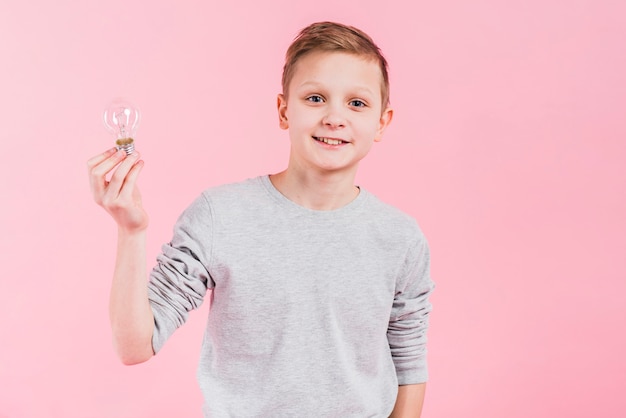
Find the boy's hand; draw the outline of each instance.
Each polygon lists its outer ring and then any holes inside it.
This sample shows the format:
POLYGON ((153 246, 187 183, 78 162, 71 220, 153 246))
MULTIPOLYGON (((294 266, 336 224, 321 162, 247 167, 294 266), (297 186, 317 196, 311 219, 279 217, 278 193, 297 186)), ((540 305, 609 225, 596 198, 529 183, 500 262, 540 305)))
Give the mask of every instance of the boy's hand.
POLYGON ((142 205, 140 193, 136 183, 139 174, 144 164, 139 158, 139 154, 135 152, 127 156, 124 151, 117 151, 113 148, 89 160, 87 164, 89 173, 91 191, 97 204, 101 206, 113 217, 119 228, 129 232, 138 232, 147 228, 149 221, 148 216, 142 205), (109 181, 105 178, 113 170, 109 181))

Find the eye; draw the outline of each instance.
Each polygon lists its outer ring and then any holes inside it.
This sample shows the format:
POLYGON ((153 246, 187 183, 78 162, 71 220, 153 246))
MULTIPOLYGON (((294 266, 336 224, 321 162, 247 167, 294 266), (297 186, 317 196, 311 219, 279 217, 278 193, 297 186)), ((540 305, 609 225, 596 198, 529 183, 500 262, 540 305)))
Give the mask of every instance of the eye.
POLYGON ((323 98, 319 95, 311 95, 306 98, 306 100, 315 103, 321 103, 323 102, 323 98))
POLYGON ((366 103, 361 100, 357 99, 356 99, 349 101, 349 105, 355 107, 365 107, 367 106, 366 103))

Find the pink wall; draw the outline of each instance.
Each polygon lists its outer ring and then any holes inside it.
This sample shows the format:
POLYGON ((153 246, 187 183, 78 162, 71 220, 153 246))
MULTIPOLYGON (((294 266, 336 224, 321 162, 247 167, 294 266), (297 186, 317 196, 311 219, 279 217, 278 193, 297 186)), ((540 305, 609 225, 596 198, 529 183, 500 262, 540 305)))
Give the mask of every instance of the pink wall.
POLYGON ((141 105, 144 116, 137 143, 147 163, 140 184, 152 219, 149 241, 150 259, 154 257, 180 211, 205 187, 282 169, 287 161, 287 135, 278 128, 274 107, 284 51, 297 30, 314 20, 338 20, 361 27, 377 40, 391 62, 392 100, 397 115, 385 138, 362 165, 359 183, 418 218, 430 241, 437 284, 430 336, 431 376, 424 416, 485 418, 570 417, 619 417, 626 411, 626 332, 626 168, 626 9, 622 1, 462 1, 416 2, 330 1, 210 2, 54 1, 23 2, 4 0, 0 6, 0 141, 2 291, 0 295, 0 417, 147 417, 200 416, 201 399, 194 377, 206 306, 149 363, 129 368, 117 362, 110 343, 106 306, 114 253, 115 225, 92 201, 86 175, 85 160, 113 144, 99 119, 108 100, 121 94, 141 105))

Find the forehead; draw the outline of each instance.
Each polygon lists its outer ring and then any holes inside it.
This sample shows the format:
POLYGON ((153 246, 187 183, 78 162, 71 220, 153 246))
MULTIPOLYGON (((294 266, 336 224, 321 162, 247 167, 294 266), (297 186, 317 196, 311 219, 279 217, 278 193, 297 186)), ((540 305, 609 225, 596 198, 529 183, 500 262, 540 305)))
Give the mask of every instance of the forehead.
POLYGON ((381 70, 375 59, 365 56, 342 52, 315 51, 307 54, 299 59, 295 66, 292 78, 289 84, 289 90, 296 89, 309 84, 319 84, 329 87, 359 87, 373 90, 379 94, 383 83, 383 78, 381 70))

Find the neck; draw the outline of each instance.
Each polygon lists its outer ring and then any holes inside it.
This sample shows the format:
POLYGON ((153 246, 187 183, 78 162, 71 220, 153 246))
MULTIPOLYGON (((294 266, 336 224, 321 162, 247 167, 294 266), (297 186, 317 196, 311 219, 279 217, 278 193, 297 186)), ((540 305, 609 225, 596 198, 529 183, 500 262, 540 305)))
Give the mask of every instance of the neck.
POLYGON ((288 168, 284 171, 270 176, 270 179, 277 190, 290 200, 304 207, 315 210, 331 210, 338 209, 348 204, 358 196, 359 190, 354 184, 355 173, 351 175, 346 175, 346 173, 309 173, 288 168))

